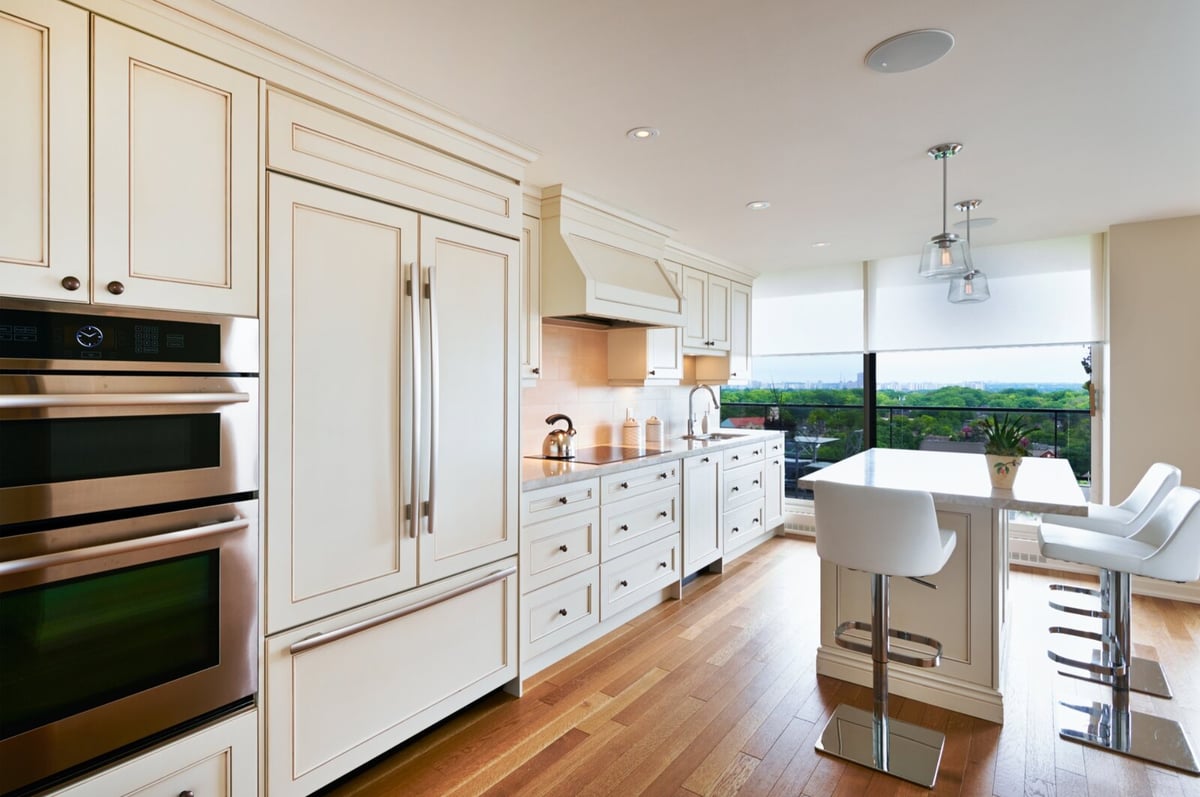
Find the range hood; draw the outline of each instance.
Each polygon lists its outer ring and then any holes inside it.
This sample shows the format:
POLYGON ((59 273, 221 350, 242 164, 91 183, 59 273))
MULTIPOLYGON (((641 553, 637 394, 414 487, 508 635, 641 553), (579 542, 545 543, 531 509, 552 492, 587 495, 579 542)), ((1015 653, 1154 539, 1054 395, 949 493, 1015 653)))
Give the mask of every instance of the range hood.
POLYGON ((684 325, 682 293, 660 263, 672 230, 605 205, 594 199, 556 185, 543 189, 541 211, 541 314, 544 322, 603 327, 679 327, 684 325))

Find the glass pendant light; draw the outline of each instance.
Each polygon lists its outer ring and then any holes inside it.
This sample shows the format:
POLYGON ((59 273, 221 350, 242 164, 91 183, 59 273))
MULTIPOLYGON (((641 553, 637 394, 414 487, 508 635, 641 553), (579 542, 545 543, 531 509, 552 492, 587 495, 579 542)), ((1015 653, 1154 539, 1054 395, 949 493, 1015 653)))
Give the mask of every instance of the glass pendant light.
MULTIPOLYGON (((952 303, 976 303, 985 301, 990 298, 990 292, 986 275, 981 271, 972 268, 967 273, 952 280, 948 293, 947 300, 952 303)), ((981 204, 981 200, 974 199, 959 202, 955 204, 956 209, 967 214, 966 232, 967 248, 970 249, 970 212, 981 204)))
POLYGON ((923 249, 918 275, 928 278, 946 279, 963 275, 971 270, 969 247, 956 234, 947 232, 946 216, 947 198, 947 160, 961 150, 962 145, 958 143, 939 144, 929 149, 928 154, 936 160, 941 161, 943 168, 943 182, 942 203, 943 229, 941 233, 932 237, 923 249))

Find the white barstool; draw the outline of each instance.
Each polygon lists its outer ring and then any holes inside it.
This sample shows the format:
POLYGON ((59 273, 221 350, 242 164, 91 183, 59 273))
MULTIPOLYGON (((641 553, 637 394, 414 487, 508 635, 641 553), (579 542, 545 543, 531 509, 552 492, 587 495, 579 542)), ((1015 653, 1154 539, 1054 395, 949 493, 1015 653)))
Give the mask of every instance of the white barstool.
POLYGON ((1129 710, 1129 651, 1127 641, 1131 602, 1130 577, 1135 575, 1182 583, 1200 579, 1200 491, 1186 487, 1176 487, 1166 496, 1139 531, 1127 537, 1049 524, 1039 529, 1039 544, 1044 557, 1094 566, 1109 571, 1112 587, 1111 619, 1117 631, 1112 638, 1053 626, 1049 631, 1092 639, 1107 647, 1108 666, 1065 658, 1049 651, 1050 659, 1101 675, 1111 687, 1111 702, 1085 706, 1062 703, 1070 712, 1065 714, 1059 733, 1065 738, 1200 774, 1195 753, 1182 727, 1176 721, 1129 710))
MULTIPOLYGON (((1164 463, 1154 463, 1125 500, 1114 506, 1089 503, 1087 516, 1046 514, 1041 517, 1043 523, 1105 533, 1128 538, 1140 529, 1169 492, 1181 483, 1180 468, 1164 463)), ((1108 570, 1099 570, 1099 586, 1096 590, 1070 585, 1052 584, 1049 589, 1087 595, 1099 599, 1099 609, 1082 608, 1050 601, 1050 607, 1064 612, 1101 619, 1103 636, 1108 639, 1116 638, 1123 650, 1132 651, 1129 623, 1118 625, 1113 622, 1111 577, 1108 570)), ((1157 660, 1128 656, 1130 690, 1171 699, 1172 692, 1160 663, 1157 660)), ((1108 648, 1102 645, 1092 652, 1092 662, 1106 668, 1113 663, 1105 656, 1108 648)), ((1110 685, 1107 676, 1091 672, 1083 676, 1060 670, 1063 675, 1110 685)))
POLYGON ((843 704, 836 708, 816 745, 816 749, 930 788, 935 782, 945 739, 942 733, 888 717, 887 662, 892 661, 926 667, 938 665, 943 647, 936 639, 889 628, 889 585, 891 576, 906 576, 932 588, 932 584, 915 578, 940 572, 955 548, 956 534, 939 528, 931 495, 925 492, 850 485, 818 480, 813 487, 819 557, 841 566, 871 573, 872 623, 853 621, 841 623, 834 633, 837 645, 872 655, 873 709, 871 713, 843 704), (935 654, 922 657, 889 649, 889 639, 894 637, 931 648, 935 654), (851 629, 871 633, 870 645, 845 636, 851 629))

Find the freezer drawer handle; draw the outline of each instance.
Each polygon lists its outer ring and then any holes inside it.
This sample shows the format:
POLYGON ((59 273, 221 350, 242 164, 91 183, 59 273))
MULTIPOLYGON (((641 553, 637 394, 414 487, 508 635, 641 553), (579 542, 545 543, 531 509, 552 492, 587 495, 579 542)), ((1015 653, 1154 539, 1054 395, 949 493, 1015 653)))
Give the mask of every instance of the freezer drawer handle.
POLYGON ((494 572, 478 580, 461 586, 439 595, 381 615, 328 632, 319 633, 301 640, 291 645, 288 651, 294 655, 307 651, 417 612, 517 574, 517 567, 513 566, 503 570, 494 572))
POLYGON ((193 404, 224 404, 245 403, 250 400, 249 394, 242 392, 188 393, 95 394, 91 393, 67 394, 9 395, 0 396, 0 409, 43 408, 87 406, 137 406, 193 404))

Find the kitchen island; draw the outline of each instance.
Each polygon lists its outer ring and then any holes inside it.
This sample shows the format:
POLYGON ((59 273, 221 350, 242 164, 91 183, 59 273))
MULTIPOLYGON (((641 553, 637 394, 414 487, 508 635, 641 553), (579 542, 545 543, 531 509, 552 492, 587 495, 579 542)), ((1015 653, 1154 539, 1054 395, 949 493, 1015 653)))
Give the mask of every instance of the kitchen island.
MULTIPOLYGON (((983 454, 871 449, 801 478, 798 486, 811 490, 817 481, 928 491, 933 497, 940 527, 957 533, 956 549, 942 571, 925 579, 937 585, 936 591, 906 579, 891 580, 891 627, 938 638, 944 647, 941 663, 937 668, 923 669, 897 664, 889 666, 891 692, 993 722, 1003 722, 1005 645, 1008 631, 1008 510, 1086 515, 1086 502, 1066 459, 1024 458, 1012 490, 992 489, 983 454)), ((817 653, 817 673, 868 686, 872 685, 870 657, 836 646, 833 633, 840 622, 870 618, 869 574, 821 562, 821 643, 817 653)), ((879 528, 880 544, 886 544, 888 529, 879 528)))

